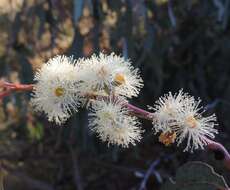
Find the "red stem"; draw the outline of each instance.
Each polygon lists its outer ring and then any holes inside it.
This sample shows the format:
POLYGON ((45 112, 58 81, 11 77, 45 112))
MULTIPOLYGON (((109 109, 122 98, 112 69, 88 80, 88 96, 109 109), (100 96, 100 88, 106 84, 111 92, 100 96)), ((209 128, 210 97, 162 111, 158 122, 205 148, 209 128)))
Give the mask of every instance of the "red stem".
POLYGON ((208 139, 206 139, 207 143, 208 143, 207 147, 209 150, 216 151, 220 151, 223 155, 224 156, 223 161, 227 169, 228 168, 230 171, 230 155, 226 148, 221 144, 212 140, 208 139))
MULTIPOLYGON (((223 162, 225 166, 229 171, 230 169, 230 155, 226 148, 220 143, 214 141, 209 139, 206 139, 207 144, 208 142, 207 149, 208 149, 212 151, 220 151, 220 153, 222 153, 224 157, 223 158, 223 162)), ((152 120, 154 118, 154 114, 146 111, 142 109, 128 103, 125 105, 131 112, 131 113, 138 117, 143 118, 148 120, 152 120)))
POLYGON ((0 99, 2 99, 7 96, 8 96, 12 93, 16 91, 18 92, 19 91, 23 91, 21 92, 28 91, 32 91, 34 86, 33 84, 16 84, 10 83, 3 81, 1 81, 0 84, 0 88, 3 89, 0 93, 0 99))
MULTIPOLYGON (((0 99, 4 97, 9 96, 12 92, 17 91, 32 91, 34 86, 33 84, 16 84, 5 82, 0 82, 0 88, 2 88, 5 90, 0 93, 0 99)), ((207 147, 209 150, 216 151, 220 151, 224 156, 223 161, 226 167, 226 168, 230 170, 230 155, 226 148, 221 144, 217 142, 213 141, 209 139, 206 139, 207 143, 208 143, 207 147)), ((130 112, 132 114, 140 118, 141 118, 152 121, 154 117, 154 113, 149 112, 133 105, 128 103, 126 103, 125 106, 130 112)))
POLYGON ((152 120, 154 116, 154 114, 152 113, 137 107, 131 104, 127 103, 125 105, 131 113, 132 114, 140 118, 142 118, 148 120, 152 120))
POLYGON ((1 99, 5 97, 10 95, 11 94, 11 90, 4 90, 6 91, 0 92, 0 99, 1 99))
POLYGON ((15 91, 32 91, 34 86, 33 84, 16 84, 5 82, 4 85, 5 88, 8 88, 15 91))

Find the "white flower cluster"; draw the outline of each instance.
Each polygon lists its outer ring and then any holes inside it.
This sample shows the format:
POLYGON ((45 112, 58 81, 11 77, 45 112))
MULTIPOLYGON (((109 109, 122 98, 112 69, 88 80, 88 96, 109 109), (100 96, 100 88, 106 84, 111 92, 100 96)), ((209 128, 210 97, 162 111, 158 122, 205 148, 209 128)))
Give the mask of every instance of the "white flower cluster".
POLYGON ((194 149, 204 149, 204 146, 207 145, 207 139, 209 138, 213 139, 215 136, 213 135, 219 132, 213 127, 216 125, 216 118, 215 114, 205 117, 201 115, 206 111, 201 107, 199 107, 201 100, 196 100, 191 96, 187 94, 180 90, 178 94, 172 95, 171 92, 162 97, 156 102, 154 107, 149 107, 149 109, 155 111, 155 116, 153 122, 154 129, 156 133, 161 132, 159 137, 159 141, 163 143, 167 146, 175 142, 179 145, 186 139, 187 140, 186 147, 183 151, 189 151, 193 152, 194 149))
POLYGON ((138 96, 140 90, 143 86, 143 81, 139 74, 139 70, 134 68, 129 61, 124 59, 123 57, 117 56, 113 53, 108 56, 102 53, 98 56, 94 55, 90 58, 86 59, 80 64, 79 64, 81 72, 81 78, 84 82, 84 88, 82 89, 85 93, 98 91, 105 91, 108 93, 115 93, 116 96, 121 95, 129 98, 138 96))
POLYGON ((91 58, 75 60, 65 56, 57 56, 51 59, 36 73, 35 77, 36 85, 35 83, 31 102, 35 109, 35 110, 43 112, 47 115, 49 121, 53 121, 60 125, 64 123, 72 114, 73 112, 78 110, 79 106, 83 105, 87 102, 89 102, 91 96, 95 97, 95 95, 106 97, 111 100, 109 101, 90 100, 92 113, 89 114, 90 126, 92 126, 92 131, 94 131, 98 134, 102 141, 106 141, 110 144, 116 144, 126 148, 130 144, 135 145, 136 141, 140 141, 142 131, 138 125, 137 117, 129 116, 128 111, 124 107, 122 101, 114 101, 109 97, 116 97, 119 99, 130 98, 138 95, 140 89, 143 85, 143 82, 139 74, 139 70, 134 68, 128 60, 114 54, 106 55, 100 52, 99 56, 93 55, 91 58))
POLYGON ((130 143, 134 145, 136 144, 136 141, 140 141, 141 139, 141 135, 143 131, 140 129, 139 124, 136 117, 129 115, 129 111, 123 106, 123 102, 120 100, 121 101, 112 100, 106 101, 102 100, 100 101, 96 101, 94 105, 93 103, 92 110, 93 111, 89 114, 90 118, 89 121, 89 125, 92 126, 92 130, 96 132, 101 140, 104 142, 108 141, 108 145, 111 144, 115 144, 120 145, 125 148, 129 146, 130 143))
MULTIPOLYGON (((127 147, 131 144, 134 145, 141 140, 143 131, 140 127, 136 117, 137 113, 134 114, 127 106, 128 102, 127 98, 137 97, 140 90, 143 86, 143 82, 139 74, 139 70, 134 68, 128 60, 114 54, 106 55, 100 52, 99 56, 94 55, 89 58, 75 60, 71 57, 61 56, 57 56, 51 59, 46 63, 42 67, 35 75, 35 83, 31 102, 37 111, 44 112, 47 116, 49 120, 61 125, 81 106, 88 105, 89 111, 89 125, 92 131, 96 133, 101 140, 109 145, 118 145, 122 147, 127 147)), ((163 143, 167 146, 174 143, 180 144, 186 140, 186 146, 185 151, 192 151, 199 148, 203 149, 207 143, 207 139, 212 139, 217 132, 214 128, 216 120, 215 114, 204 118, 203 115, 202 107, 199 107, 200 100, 196 100, 181 90, 178 94, 173 95, 170 93, 159 99, 152 108, 149 105, 149 109, 154 111, 148 119, 152 120, 154 132, 156 133, 160 132, 159 141, 163 143)))
POLYGON ((35 81, 37 82, 34 88, 34 92, 32 96, 31 102, 37 111, 43 111, 48 117, 49 121, 53 121, 57 123, 57 124, 61 124, 67 120, 70 116, 72 111, 77 110, 80 104, 81 98, 79 95, 78 86, 78 80, 79 82, 78 73, 78 69, 75 69, 75 61, 71 58, 64 56, 56 56, 48 61, 47 63, 43 65, 41 69, 35 74, 35 81))

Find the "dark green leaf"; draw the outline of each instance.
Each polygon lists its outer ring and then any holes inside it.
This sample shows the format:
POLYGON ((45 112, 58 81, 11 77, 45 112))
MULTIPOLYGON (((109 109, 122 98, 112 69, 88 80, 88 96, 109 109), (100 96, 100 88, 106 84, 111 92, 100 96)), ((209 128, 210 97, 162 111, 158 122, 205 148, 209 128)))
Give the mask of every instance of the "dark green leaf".
POLYGON ((215 172, 213 168, 209 165, 205 163, 201 162, 189 162, 178 169, 175 179, 175 182, 171 181, 173 180, 168 180, 163 187, 162 190, 212 190, 223 189, 227 189, 228 187, 223 177, 215 172))

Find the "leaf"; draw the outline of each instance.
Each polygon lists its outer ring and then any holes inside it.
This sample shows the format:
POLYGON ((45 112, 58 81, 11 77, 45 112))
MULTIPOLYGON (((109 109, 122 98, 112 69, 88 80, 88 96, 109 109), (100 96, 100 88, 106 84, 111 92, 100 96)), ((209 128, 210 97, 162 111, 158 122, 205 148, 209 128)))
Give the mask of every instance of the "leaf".
POLYGON ((43 138, 44 134, 44 128, 42 124, 38 122, 35 127, 33 124, 34 123, 28 122, 27 127, 28 133, 30 134, 28 134, 30 139, 33 140, 41 140, 43 138))
POLYGON ((174 183, 172 180, 168 180, 164 185, 161 190, 211 190, 224 189, 228 189, 228 186, 225 181, 223 177, 215 172, 213 168, 209 165, 205 163, 201 162, 189 162, 184 165, 177 170, 177 172, 174 183))

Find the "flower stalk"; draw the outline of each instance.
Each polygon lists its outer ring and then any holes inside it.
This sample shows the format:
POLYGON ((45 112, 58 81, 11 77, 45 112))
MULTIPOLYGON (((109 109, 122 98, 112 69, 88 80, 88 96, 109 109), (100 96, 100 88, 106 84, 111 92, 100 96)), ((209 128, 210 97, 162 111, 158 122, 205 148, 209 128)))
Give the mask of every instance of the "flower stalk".
POLYGON ((10 95, 11 93, 16 92, 21 92, 32 91, 34 86, 33 84, 27 84, 11 83, 4 81, 0 81, 0 88, 1 90, 0 95, 0 99, 4 98, 5 97, 10 95))
POLYGON ((218 154, 222 154, 221 159, 222 161, 223 159, 223 162, 226 168, 230 170, 230 155, 226 148, 220 143, 214 141, 209 139, 207 139, 207 144, 208 142, 207 148, 212 151, 217 153, 218 154))
MULTIPOLYGON (((0 84, 0 89, 3 89, 1 93, 0 91, 0 99, 10 95, 11 93, 16 92, 25 92, 32 91, 34 87, 34 85, 32 84, 16 84, 3 81, 1 81, 0 84)), ((218 152, 223 155, 222 159, 224 164, 229 171, 230 169, 230 154, 228 151, 222 144, 209 139, 205 139, 207 143, 207 144, 206 148, 214 152, 218 152)), ((124 102, 124 107, 126 107, 131 115, 134 115, 140 118, 152 121, 154 117, 154 113, 146 111, 147 110, 142 109, 131 104, 126 102, 125 104, 124 102)), ((87 98, 92 99, 96 99, 97 97, 97 95, 90 95, 86 94, 87 98)), ((99 96, 99 100, 101 98, 106 99, 106 97, 99 96)))
MULTIPOLYGON (((229 171, 230 169, 230 154, 226 148, 220 143, 209 139, 206 139, 207 144, 208 143, 206 147, 207 149, 212 151, 214 152, 218 152, 223 155, 223 156, 222 160, 225 166, 229 171)), ((131 104, 127 103, 126 106, 130 111, 130 113, 135 115, 136 116, 144 119, 149 120, 151 121, 154 117, 154 113, 152 113, 137 107, 131 104)))
POLYGON ((127 103, 123 106, 127 107, 127 108, 130 112, 130 114, 134 115, 140 118, 148 120, 153 120, 154 116, 154 113, 149 112, 133 105, 129 103, 127 103))

